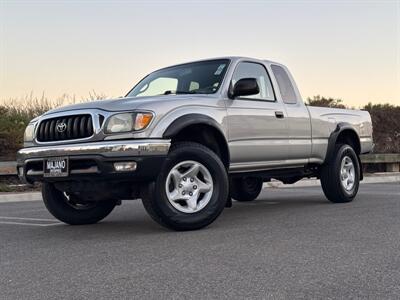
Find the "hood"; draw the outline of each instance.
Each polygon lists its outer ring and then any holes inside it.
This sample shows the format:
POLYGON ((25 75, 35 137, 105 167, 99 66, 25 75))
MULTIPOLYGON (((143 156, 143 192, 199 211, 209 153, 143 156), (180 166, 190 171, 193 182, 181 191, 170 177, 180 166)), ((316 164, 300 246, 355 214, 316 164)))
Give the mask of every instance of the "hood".
POLYGON ((173 101, 181 101, 184 99, 189 102, 191 99, 206 98, 212 97, 214 95, 197 94, 199 95, 189 94, 185 94, 183 95, 167 95, 147 97, 130 97, 113 99, 105 100, 100 100, 70 105, 61 107, 48 111, 43 115, 48 115, 53 113, 64 112, 75 110, 98 109, 106 111, 114 112, 125 111, 131 111, 137 109, 138 107, 145 108, 147 103, 147 105, 152 106, 158 102, 173 101))

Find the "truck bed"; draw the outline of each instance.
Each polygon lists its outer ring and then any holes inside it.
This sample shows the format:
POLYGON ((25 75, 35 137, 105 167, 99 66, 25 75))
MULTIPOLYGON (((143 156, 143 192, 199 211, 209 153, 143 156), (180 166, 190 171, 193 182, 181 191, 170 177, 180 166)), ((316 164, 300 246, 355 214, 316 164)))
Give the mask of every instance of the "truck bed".
POLYGON ((335 108, 321 107, 307 106, 310 115, 311 123, 311 131, 313 149, 312 150, 312 157, 324 159, 328 144, 328 140, 330 135, 335 129, 338 124, 343 122, 351 124, 359 136, 361 147, 361 153, 367 153, 371 151, 373 147, 372 136, 372 124, 370 115, 367 111, 335 108))

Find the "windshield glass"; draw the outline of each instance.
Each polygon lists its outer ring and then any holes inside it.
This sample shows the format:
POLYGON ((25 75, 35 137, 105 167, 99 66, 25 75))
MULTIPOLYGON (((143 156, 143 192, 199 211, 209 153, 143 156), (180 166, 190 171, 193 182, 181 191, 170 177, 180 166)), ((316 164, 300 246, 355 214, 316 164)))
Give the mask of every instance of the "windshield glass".
POLYGON ((222 82, 229 63, 229 59, 223 59, 219 60, 213 60, 184 64, 159 70, 147 76, 141 81, 128 93, 127 97, 136 97, 162 95, 177 94, 211 94, 217 92, 222 82))

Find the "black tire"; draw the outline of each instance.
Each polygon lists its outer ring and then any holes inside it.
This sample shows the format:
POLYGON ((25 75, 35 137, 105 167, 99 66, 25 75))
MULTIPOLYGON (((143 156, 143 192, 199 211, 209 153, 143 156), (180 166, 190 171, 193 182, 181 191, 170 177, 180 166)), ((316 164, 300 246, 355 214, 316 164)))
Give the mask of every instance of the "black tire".
POLYGON ((360 178, 360 168, 359 161, 355 152, 352 147, 346 144, 339 144, 335 146, 334 157, 331 162, 323 166, 322 166, 320 179, 323 191, 328 200, 335 203, 342 203, 351 202, 355 197, 358 191, 360 178), (345 157, 349 157, 354 167, 354 184, 352 188, 348 190, 346 190, 341 181, 341 166, 342 162, 345 157))
POLYGON ((78 225, 93 224, 98 222, 110 214, 116 205, 116 201, 112 200, 106 201, 92 202, 86 205, 81 205, 71 202, 71 197, 69 201, 64 193, 56 189, 53 184, 45 182, 42 185, 42 194, 44 203, 49 212, 57 219, 65 223, 72 225, 78 225))
POLYGON ((179 231, 194 230, 202 228, 210 224, 220 215, 224 208, 227 201, 229 188, 227 172, 220 158, 212 151, 206 147, 200 144, 191 142, 181 142, 172 146, 170 151, 155 182, 152 182, 142 189, 142 201, 145 209, 154 220, 161 225, 168 228, 179 231), (172 206, 167 197, 166 190, 166 183, 168 175, 171 169, 178 164, 188 160, 194 161, 201 164, 208 170, 211 175, 213 183, 213 188, 210 200, 200 211, 189 213, 182 212, 172 206))
POLYGON ((262 189, 263 183, 262 178, 256 177, 240 177, 236 178, 232 178, 230 181, 230 189, 231 197, 235 200, 241 202, 246 202, 255 200, 259 195, 262 189))

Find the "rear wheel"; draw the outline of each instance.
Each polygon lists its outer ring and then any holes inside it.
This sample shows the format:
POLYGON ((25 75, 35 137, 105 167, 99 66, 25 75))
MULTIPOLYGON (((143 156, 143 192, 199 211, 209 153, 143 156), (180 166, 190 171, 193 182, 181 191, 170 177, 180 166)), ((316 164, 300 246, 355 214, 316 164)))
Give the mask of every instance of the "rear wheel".
POLYGON ((360 165, 357 156, 352 147, 346 144, 339 144, 335 146, 334 159, 328 164, 323 166, 321 170, 321 176, 320 180, 325 195, 331 202, 338 203, 343 203, 352 201, 355 197, 358 191, 360 178, 360 165))
POLYGON ((206 226, 213 222, 220 214, 224 208, 227 201, 228 193, 228 181, 226 169, 220 159, 214 152, 200 144, 189 142, 182 142, 173 146, 157 178, 156 182, 149 184, 142 192, 142 198, 144 207, 149 214, 155 221, 164 226, 176 230, 195 230, 206 226))
POLYGON ((255 200, 259 195, 262 189, 263 183, 262 178, 256 177, 240 177, 236 178, 232 178, 230 182, 230 189, 231 197, 236 200, 240 202, 246 202, 255 200))
POLYGON ((112 200, 95 202, 87 202, 83 201, 77 197, 58 190, 54 186, 53 184, 45 182, 42 186, 42 194, 44 203, 49 212, 57 219, 65 223, 72 225, 76 225, 93 224, 98 222, 110 214, 116 205, 116 201, 112 200))

